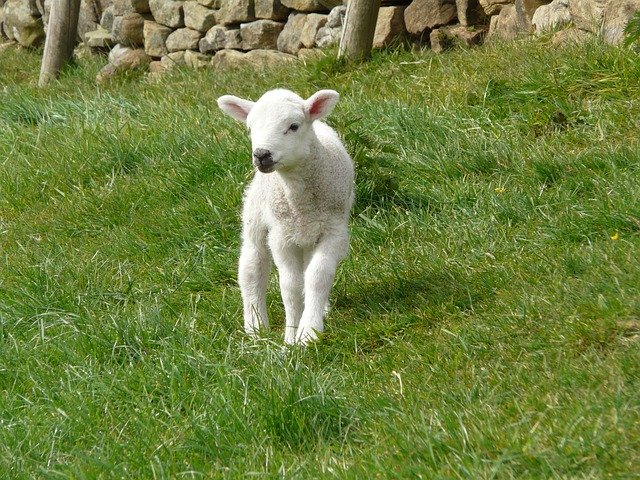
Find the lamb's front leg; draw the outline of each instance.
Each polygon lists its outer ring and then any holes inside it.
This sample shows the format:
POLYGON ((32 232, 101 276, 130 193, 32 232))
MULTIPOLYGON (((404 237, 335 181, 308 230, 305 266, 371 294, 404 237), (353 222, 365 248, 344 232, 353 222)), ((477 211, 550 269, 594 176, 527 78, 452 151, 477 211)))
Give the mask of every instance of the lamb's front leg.
POLYGON ((282 298, 285 310, 285 343, 290 344, 295 343, 297 328, 302 314, 304 303, 303 291, 304 285, 303 262, 302 251, 299 247, 287 245, 280 241, 281 239, 274 234, 270 240, 270 245, 278 272, 280 288, 282 298))
POLYGON ((271 266, 271 258, 266 246, 258 246, 248 239, 242 246, 239 263, 238 280, 243 301, 244 317, 244 327, 247 334, 255 336, 261 328, 269 328, 266 303, 266 292, 271 266))
POLYGON ((304 310, 298 328, 296 336, 296 343, 306 344, 317 339, 319 333, 323 332, 324 328, 323 320, 328 302, 329 294, 334 280, 337 267, 339 263, 346 255, 348 251, 348 233, 346 230, 337 235, 324 237, 313 250, 304 273, 304 310))

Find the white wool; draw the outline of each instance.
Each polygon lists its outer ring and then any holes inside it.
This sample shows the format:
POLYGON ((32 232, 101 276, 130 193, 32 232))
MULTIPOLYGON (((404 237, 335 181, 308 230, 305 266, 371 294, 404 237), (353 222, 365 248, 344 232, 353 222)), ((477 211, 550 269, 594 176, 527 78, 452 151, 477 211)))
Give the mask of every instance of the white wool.
POLYGON ((323 320, 338 263, 347 255, 349 239, 348 220, 354 197, 353 187, 354 173, 353 163, 335 131, 319 119, 329 114, 339 99, 338 93, 331 90, 321 90, 306 100, 287 90, 280 89, 267 92, 256 103, 226 95, 217 100, 221 109, 233 117, 246 123, 250 130, 254 165, 258 168, 252 181, 244 193, 242 245, 238 276, 244 307, 244 326, 247 333, 254 335, 262 328, 268 328, 265 295, 272 261, 276 264, 286 316, 285 342, 305 344, 316 339, 324 327, 323 320))

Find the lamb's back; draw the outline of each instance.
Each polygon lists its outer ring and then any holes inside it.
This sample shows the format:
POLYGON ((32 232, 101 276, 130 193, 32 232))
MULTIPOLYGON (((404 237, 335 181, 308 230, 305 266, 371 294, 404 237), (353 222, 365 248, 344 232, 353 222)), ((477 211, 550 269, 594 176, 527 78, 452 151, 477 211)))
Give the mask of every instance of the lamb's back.
POLYGON ((325 197, 327 208, 335 209, 338 205, 342 207, 347 214, 351 210, 353 199, 354 167, 353 162, 337 133, 325 123, 317 121, 313 124, 318 140, 318 149, 311 153, 318 157, 316 177, 317 177, 317 187, 320 197, 325 197))

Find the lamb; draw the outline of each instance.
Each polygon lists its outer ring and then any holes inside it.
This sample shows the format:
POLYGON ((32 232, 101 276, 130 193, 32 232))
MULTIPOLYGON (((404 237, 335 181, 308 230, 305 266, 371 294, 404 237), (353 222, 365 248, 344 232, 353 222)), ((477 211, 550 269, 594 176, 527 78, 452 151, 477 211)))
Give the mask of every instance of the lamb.
POLYGON ((243 227, 238 279, 243 301, 245 331, 254 337, 262 329, 268 329, 266 292, 272 261, 277 267, 281 294, 285 309, 285 343, 305 345, 316 340, 324 328, 323 319, 328 307, 328 298, 339 262, 346 257, 349 247, 348 221, 354 197, 354 169, 353 162, 335 131, 320 120, 331 112, 339 100, 339 94, 332 90, 320 90, 306 100, 289 90, 277 89, 266 92, 256 103, 227 94, 219 98, 218 105, 227 114, 248 126, 252 145, 252 161, 257 170, 245 192, 242 215, 243 227))

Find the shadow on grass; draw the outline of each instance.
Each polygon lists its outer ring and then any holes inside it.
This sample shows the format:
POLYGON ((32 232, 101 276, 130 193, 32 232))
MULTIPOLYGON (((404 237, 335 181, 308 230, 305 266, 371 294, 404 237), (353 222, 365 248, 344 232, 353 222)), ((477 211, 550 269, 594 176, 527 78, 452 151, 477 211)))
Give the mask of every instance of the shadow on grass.
POLYGON ((374 281, 352 284, 342 291, 336 289, 337 294, 333 306, 337 316, 356 320, 343 322, 335 327, 345 331, 347 335, 340 335, 337 339, 348 339, 343 345, 351 352, 356 344, 356 352, 360 355, 370 355, 397 344, 405 338, 413 338, 417 334, 428 332, 434 328, 446 318, 472 315, 493 299, 503 282, 494 272, 481 271, 470 273, 449 267, 441 269, 431 268, 420 271, 413 271, 408 268, 399 272, 394 272, 394 277, 378 278, 374 281))
POLYGON ((439 271, 429 270, 418 272, 407 270, 396 274, 395 278, 383 278, 373 282, 367 282, 356 285, 353 290, 344 292, 336 298, 335 307, 339 309, 353 310, 359 314, 383 314, 392 312, 403 313, 410 313, 416 309, 431 309, 435 307, 453 307, 459 311, 473 310, 474 306, 493 297, 498 279, 490 272, 478 272, 469 276, 453 269, 439 271))

